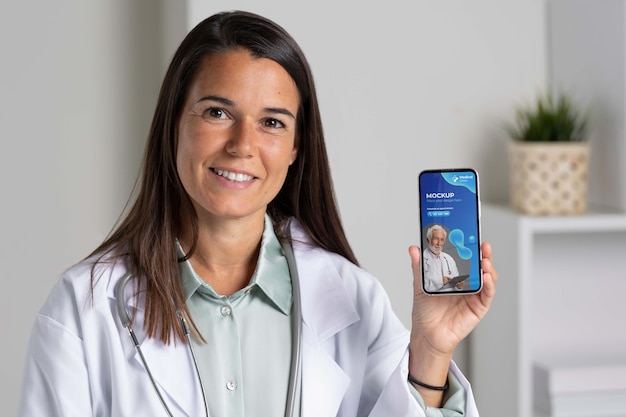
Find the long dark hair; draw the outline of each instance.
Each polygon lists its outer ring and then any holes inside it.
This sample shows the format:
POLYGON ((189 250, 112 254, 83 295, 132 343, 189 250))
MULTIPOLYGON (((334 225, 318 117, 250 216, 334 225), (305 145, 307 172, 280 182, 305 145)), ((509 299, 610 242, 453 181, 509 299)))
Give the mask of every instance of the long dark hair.
MULTIPOLYGON (((345 235, 335 200, 318 104, 310 68, 303 53, 293 38, 282 28, 266 18, 247 12, 236 11, 216 14, 199 23, 184 39, 175 54, 165 76, 160 92, 146 146, 137 198, 127 214, 108 237, 90 256, 99 255, 101 263, 108 252, 115 251, 128 262, 132 273, 146 282, 145 327, 149 337, 157 337, 165 343, 169 343, 172 335, 184 342, 184 336, 177 322, 176 306, 189 318, 180 278, 175 240, 183 232, 183 224, 192 225, 191 247, 187 256, 191 255, 195 249, 198 237, 198 220, 190 199, 184 190, 176 170, 177 127, 188 91, 203 58, 209 55, 244 48, 254 56, 271 59, 281 65, 295 81, 301 100, 297 118, 297 139, 298 152, 296 160, 290 167, 284 184, 276 197, 268 206, 268 213, 274 221, 279 238, 286 239, 283 226, 290 217, 295 217, 318 246, 341 255, 357 265, 356 259, 345 235)), ((96 276, 97 262, 92 270, 92 284, 96 276)))

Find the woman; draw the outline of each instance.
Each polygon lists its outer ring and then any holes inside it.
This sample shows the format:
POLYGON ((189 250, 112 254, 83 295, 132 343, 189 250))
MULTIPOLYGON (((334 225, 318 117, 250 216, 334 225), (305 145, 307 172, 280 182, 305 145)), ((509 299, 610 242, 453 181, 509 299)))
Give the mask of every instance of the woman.
MULTIPOLYGON (((401 327, 379 282, 359 268, 346 239, 335 204, 314 85, 306 59, 294 40, 279 25, 244 11, 213 15, 193 29, 180 45, 165 76, 147 144, 139 194, 129 213, 110 236, 87 259, 67 270, 36 318, 29 348, 19 416, 202 416, 407 416, 477 414, 468 383, 451 361, 454 349, 486 313, 494 295, 497 275, 491 264, 491 247, 483 245, 484 290, 476 296, 430 298, 423 295, 416 279, 411 333, 401 327), (138 351, 123 326, 133 328, 138 351)), ((414 276, 419 275, 419 248, 410 247, 414 276)))

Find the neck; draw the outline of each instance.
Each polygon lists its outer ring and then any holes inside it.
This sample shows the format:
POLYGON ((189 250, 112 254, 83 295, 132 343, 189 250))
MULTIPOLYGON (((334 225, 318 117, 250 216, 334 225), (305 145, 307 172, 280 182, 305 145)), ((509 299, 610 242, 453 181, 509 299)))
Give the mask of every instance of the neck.
MULTIPOLYGON (((219 294, 224 295, 230 295, 246 286, 250 281, 256 267, 259 254, 264 226, 264 218, 246 221, 238 220, 216 224, 199 223, 199 236, 196 248, 190 259, 191 264, 197 274, 219 294)), ((181 239, 184 251, 189 249, 188 241, 181 239)))

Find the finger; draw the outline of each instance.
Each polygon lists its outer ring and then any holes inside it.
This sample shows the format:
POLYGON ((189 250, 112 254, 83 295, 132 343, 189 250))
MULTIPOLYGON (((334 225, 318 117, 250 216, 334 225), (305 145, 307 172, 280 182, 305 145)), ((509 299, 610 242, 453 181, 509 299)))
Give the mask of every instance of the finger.
POLYGON ((482 258, 484 258, 491 259, 493 254, 492 248, 489 242, 483 242, 481 246, 481 254, 482 258))
POLYGON ((483 273, 483 287, 481 293, 480 293, 483 304, 488 307, 492 302, 496 292, 496 287, 495 282, 491 273, 483 273))
POLYGON ((498 274, 493 264, 492 259, 493 253, 491 245, 487 242, 483 242, 481 249, 482 254, 481 265, 483 272, 491 275, 494 283, 498 280, 498 274))
POLYGON ((481 263, 481 267, 482 267, 484 273, 486 273, 490 274, 495 283, 498 279, 498 274, 490 259, 483 259, 481 263))

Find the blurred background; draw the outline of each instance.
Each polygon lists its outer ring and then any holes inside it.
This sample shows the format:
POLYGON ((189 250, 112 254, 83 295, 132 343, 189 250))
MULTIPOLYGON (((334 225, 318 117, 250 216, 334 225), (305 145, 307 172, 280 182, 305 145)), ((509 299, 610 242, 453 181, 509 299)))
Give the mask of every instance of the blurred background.
MULTIPOLYGON (((223 9, 244 9, 262 14, 285 26, 305 51, 315 76, 339 204, 349 238, 363 266, 382 280, 401 319, 409 325, 412 282, 407 246, 419 242, 417 173, 424 168, 471 166, 480 172, 483 201, 504 202, 508 199, 505 122, 514 118, 513 108, 533 96, 547 83, 546 10, 543 0, 430 0, 370 2, 321 0, 303 3, 284 0, 210 2, 206 1, 125 0, 0 2, 0 141, 0 188, 2 192, 0 260, 4 289, 0 291, 0 332, 2 339, 0 370, 0 399, 11 416, 15 414, 26 345, 35 314, 63 270, 88 254, 110 231, 124 207, 135 182, 160 82, 172 53, 189 29, 204 17, 223 9)), ((465 369, 466 355, 461 348, 457 361, 465 369)))

